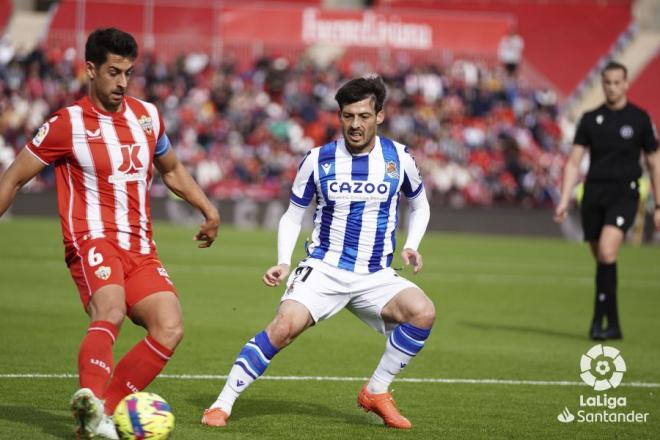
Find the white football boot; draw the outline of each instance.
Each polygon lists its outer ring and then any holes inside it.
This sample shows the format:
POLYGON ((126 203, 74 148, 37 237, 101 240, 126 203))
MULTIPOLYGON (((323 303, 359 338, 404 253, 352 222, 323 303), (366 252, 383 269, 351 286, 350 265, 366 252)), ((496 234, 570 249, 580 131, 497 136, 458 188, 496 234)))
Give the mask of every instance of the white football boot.
POLYGON ((119 440, 119 438, 112 417, 104 414, 99 424, 94 432, 97 438, 100 438, 112 440, 119 440))
POLYGON ((76 432, 78 439, 92 439, 104 415, 104 405, 102 401, 96 397, 89 388, 81 388, 73 394, 71 401, 71 409, 77 425, 76 432))

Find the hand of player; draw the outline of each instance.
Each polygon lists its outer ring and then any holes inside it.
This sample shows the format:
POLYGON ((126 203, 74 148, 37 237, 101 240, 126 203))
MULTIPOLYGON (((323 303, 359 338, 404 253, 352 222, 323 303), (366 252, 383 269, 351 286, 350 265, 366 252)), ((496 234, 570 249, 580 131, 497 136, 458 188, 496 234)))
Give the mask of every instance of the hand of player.
POLYGON ((567 207, 568 204, 565 202, 560 201, 560 202, 556 207, 555 209, 553 218, 556 223, 560 223, 564 221, 567 217, 568 214, 567 207))
POLYGON ((270 267, 265 273, 262 279, 265 284, 270 287, 275 287, 279 285, 282 280, 286 278, 290 270, 290 266, 283 263, 278 265, 270 267))
POLYGON ((412 264, 413 266, 413 273, 416 274, 421 271, 423 264, 422 258, 421 254, 417 251, 409 248, 402 249, 401 256, 403 261, 406 266, 412 264))
POLYGON ((210 216, 200 227, 199 232, 192 238, 196 241, 200 241, 203 242, 198 245, 198 248, 206 248, 210 247, 217 237, 219 225, 219 216, 210 216))

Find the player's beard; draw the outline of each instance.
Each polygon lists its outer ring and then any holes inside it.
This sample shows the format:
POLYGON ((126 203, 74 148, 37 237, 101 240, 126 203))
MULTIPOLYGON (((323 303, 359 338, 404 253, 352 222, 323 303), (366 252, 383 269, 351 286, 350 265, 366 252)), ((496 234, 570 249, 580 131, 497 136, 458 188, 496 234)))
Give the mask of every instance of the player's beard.
POLYGON ((110 108, 114 108, 114 110, 116 110, 120 107, 122 102, 124 98, 124 92, 120 90, 113 90, 107 97, 108 101, 107 101, 110 108))
POLYGON ((357 154, 365 152, 364 150, 372 143, 376 133, 369 133, 368 130, 356 130, 360 135, 359 140, 351 140, 351 134, 355 132, 352 130, 348 130, 344 135, 345 143, 352 153, 357 154))

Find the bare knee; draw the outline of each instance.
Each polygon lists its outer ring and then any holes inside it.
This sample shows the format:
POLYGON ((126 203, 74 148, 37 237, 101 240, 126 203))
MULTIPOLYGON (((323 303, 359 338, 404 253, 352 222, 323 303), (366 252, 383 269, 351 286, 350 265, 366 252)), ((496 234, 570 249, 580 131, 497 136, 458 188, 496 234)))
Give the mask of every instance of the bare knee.
POLYGON ((161 322, 148 328, 148 333, 160 343, 170 349, 174 349, 182 340, 184 333, 182 321, 173 319, 174 320, 161 322))
POLYGON ((89 314, 92 321, 105 321, 111 323, 118 328, 120 327, 127 313, 125 304, 121 303, 119 304, 108 304, 98 305, 90 304, 89 310, 89 314))
POLYGON ((617 261, 617 254, 616 250, 603 247, 598 248, 598 262, 607 264, 611 264, 617 261))
POLYGON ((406 321, 411 324, 421 328, 431 328, 435 322, 436 316, 436 312, 434 304, 429 300, 423 302, 417 303, 411 308, 408 320, 406 321))
POLYGON ((279 349, 283 348, 290 344, 300 332, 296 327, 293 320, 290 316, 279 313, 276 317, 266 328, 266 332, 272 345, 279 349))

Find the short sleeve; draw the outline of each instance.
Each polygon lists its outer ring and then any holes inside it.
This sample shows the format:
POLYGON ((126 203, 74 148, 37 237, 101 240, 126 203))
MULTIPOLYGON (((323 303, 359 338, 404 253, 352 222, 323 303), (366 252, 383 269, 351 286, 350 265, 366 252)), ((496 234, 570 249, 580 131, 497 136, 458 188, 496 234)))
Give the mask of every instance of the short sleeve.
POLYGON ((645 118, 643 130, 642 143, 642 147, 645 152, 650 153, 655 152, 658 148, 658 135, 657 130, 655 125, 649 116, 645 113, 645 118))
MULTIPOLYGON (((164 137, 162 136, 166 136, 166 127, 164 119, 160 111, 157 106, 153 105, 156 109, 156 113, 158 121, 158 136, 157 140, 159 141, 164 137)), ((169 144, 169 139, 168 142, 169 144)))
POLYGON ((290 200, 292 203, 300 207, 305 208, 309 206, 316 192, 316 184, 314 180, 314 162, 312 152, 308 152, 301 162, 293 184, 290 200))
POLYGON ((401 156, 401 161, 403 173, 403 181, 401 190, 408 199, 412 199, 418 196, 423 191, 423 181, 419 170, 412 155, 409 152, 408 148, 405 148, 404 152, 401 156))
POLYGON ((46 165, 50 164, 70 154, 72 147, 72 136, 70 120, 66 111, 60 111, 51 116, 37 131, 32 140, 27 143, 25 147, 30 152, 46 165))
POLYGON ((585 117, 583 116, 579 121, 578 125, 574 139, 574 144, 581 145, 587 147, 591 146, 591 142, 587 131, 585 117))

